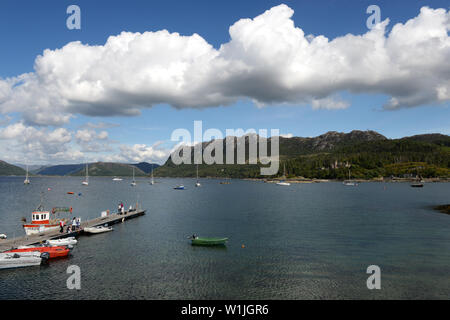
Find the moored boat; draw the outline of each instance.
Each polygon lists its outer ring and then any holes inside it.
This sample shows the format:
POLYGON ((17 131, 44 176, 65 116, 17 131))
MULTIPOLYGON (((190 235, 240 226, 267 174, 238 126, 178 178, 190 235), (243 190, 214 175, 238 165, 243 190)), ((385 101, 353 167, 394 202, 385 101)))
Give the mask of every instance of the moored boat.
POLYGON ((54 246, 64 246, 73 245, 77 244, 77 239, 76 241, 75 237, 69 237, 60 239, 47 240, 46 243, 47 245, 54 246))
POLYGON ((221 246, 225 245, 228 240, 228 238, 224 238, 206 237, 202 237, 194 236, 196 237, 191 237, 191 243, 192 245, 205 246, 221 246))
POLYGON ((184 185, 179 185, 173 188, 176 190, 184 190, 185 189, 184 185))
POLYGON ((424 186, 424 184, 420 182, 415 182, 417 183, 413 183, 410 185, 411 187, 420 188, 424 186))
POLYGON ((284 167, 283 180, 281 180, 275 184, 282 186, 290 186, 290 183, 289 182, 285 182, 284 178, 285 180, 286 178, 286 168, 284 163, 283 169, 284 167))
POLYGON ((26 177, 24 181, 25 186, 26 185, 30 184, 29 176, 28 171, 28 164, 26 167, 26 177))
POLYGON ((86 176, 84 181, 82 181, 82 185, 88 186, 89 184, 89 180, 88 169, 88 165, 86 162, 86 176))
POLYGON ((102 226, 98 226, 94 227, 87 227, 83 229, 84 231, 85 232, 93 234, 103 233, 106 232, 113 231, 113 229, 112 227, 102 226))
POLYGON ((43 207, 41 203, 36 210, 32 212, 32 219, 30 224, 25 223, 23 225, 26 235, 30 235, 37 234, 44 232, 57 230, 61 221, 65 223, 65 219, 61 219, 56 217, 55 215, 60 212, 72 212, 72 208, 53 208, 51 214, 54 216, 50 217, 50 212, 43 210, 43 207))
POLYGON ((46 252, 50 255, 49 256, 50 259, 54 258, 65 257, 70 253, 70 247, 64 246, 22 246, 18 248, 5 251, 8 252, 15 253, 36 252, 42 253, 46 252))
POLYGON ((37 266, 44 262, 48 259, 49 255, 48 253, 42 253, 34 251, 34 252, 10 253, 0 253, 0 269, 14 268, 34 266, 37 266))

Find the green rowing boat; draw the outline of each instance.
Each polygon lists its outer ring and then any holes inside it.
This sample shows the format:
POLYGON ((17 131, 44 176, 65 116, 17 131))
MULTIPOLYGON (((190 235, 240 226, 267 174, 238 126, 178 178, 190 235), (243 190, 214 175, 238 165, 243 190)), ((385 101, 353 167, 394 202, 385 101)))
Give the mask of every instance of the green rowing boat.
POLYGON ((225 245, 228 239, 229 238, 214 238, 198 237, 194 237, 196 238, 191 238, 192 244, 192 245, 207 246, 214 246, 225 245))

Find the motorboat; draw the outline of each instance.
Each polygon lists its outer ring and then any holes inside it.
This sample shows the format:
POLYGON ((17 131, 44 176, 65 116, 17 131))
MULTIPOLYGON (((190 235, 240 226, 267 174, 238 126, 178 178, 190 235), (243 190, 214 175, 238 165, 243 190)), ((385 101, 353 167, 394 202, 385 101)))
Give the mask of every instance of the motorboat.
POLYGON ((282 181, 278 182, 275 184, 282 186, 290 186, 290 183, 282 181))
POLYGON ((73 245, 77 244, 77 239, 76 241, 75 237, 69 237, 65 238, 59 239, 48 240, 45 242, 47 245, 54 246, 64 246, 73 245))
POLYGON ((115 177, 111 180, 116 181, 121 181, 124 179, 117 177, 115 177))
POLYGON ((4 253, 0 253, 0 269, 14 268, 34 266, 37 266, 44 262, 49 258, 49 253, 43 252, 44 253, 33 251, 35 252, 7 253, 9 252, 4 253))
POLYGON ((33 252, 37 252, 42 253, 47 252, 49 255, 50 260, 52 258, 67 257, 73 247, 74 246, 41 246, 37 245, 39 246, 20 246, 16 249, 12 249, 5 252, 18 253, 33 252))
POLYGON ((104 226, 97 226, 93 227, 87 227, 83 229, 84 231, 85 232, 93 234, 103 233, 106 232, 113 231, 113 229, 112 227, 104 226))
POLYGON ((184 185, 179 185, 173 188, 176 190, 184 190, 185 189, 184 185))

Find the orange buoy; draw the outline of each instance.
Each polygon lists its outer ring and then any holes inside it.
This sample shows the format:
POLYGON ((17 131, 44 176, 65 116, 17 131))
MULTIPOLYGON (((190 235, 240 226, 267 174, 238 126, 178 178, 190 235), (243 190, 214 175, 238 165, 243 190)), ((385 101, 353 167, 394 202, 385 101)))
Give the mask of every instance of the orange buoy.
POLYGON ((67 192, 67 194, 74 194, 74 192, 67 192))
POLYGON ((242 243, 241 248, 245 248, 245 245, 243 244, 242 243))

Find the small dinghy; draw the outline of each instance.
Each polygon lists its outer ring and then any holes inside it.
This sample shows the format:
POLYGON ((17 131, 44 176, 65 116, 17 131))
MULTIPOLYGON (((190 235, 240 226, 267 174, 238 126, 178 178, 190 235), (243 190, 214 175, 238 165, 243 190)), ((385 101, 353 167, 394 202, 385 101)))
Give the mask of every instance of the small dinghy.
POLYGON ((42 253, 46 253, 45 252, 49 254, 49 259, 55 258, 66 257, 67 257, 73 247, 71 246, 20 246, 16 249, 13 249, 5 252, 14 253, 36 252, 42 253))
POLYGON ((84 231, 88 233, 95 234, 102 233, 106 232, 113 231, 113 229, 112 227, 102 226, 98 226, 94 227, 88 227, 84 228, 84 231))
POLYGON ((203 246, 224 246, 228 240, 228 238, 213 238, 203 237, 193 236, 189 239, 191 239, 191 243, 192 245, 203 246))
POLYGON ((15 268, 24 267, 35 266, 39 265, 44 262, 49 258, 49 253, 31 252, 23 252, 21 253, 0 253, 0 269, 15 268))
POLYGON ((66 238, 50 240, 47 240, 46 243, 47 245, 54 246, 64 246, 73 245, 77 244, 77 239, 76 241, 75 237, 68 237, 66 238))
POLYGON ((184 190, 185 189, 184 185, 179 185, 173 188, 176 190, 184 190))

